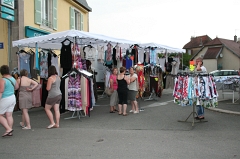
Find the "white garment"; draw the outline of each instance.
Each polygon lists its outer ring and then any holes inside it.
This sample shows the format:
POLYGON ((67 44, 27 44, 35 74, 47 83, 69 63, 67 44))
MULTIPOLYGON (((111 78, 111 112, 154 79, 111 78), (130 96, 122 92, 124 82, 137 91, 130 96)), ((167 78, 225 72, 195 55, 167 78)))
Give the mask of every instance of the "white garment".
POLYGON ((68 107, 68 86, 69 78, 68 76, 65 80, 65 108, 67 111, 68 107))
POLYGON ((58 62, 58 56, 54 57, 53 53, 51 56, 52 56, 51 59, 51 65, 55 66, 57 72, 60 77, 59 65, 58 62))
POLYGON ((146 49, 146 53, 145 51, 146 57, 145 61, 148 63, 149 63, 150 59, 150 50, 148 49, 146 49))
POLYGON ((172 66, 172 70, 171 74, 176 75, 178 73, 179 69, 179 67, 180 63, 179 58, 173 58, 172 66))
POLYGON ((109 81, 110 75, 111 73, 108 71, 106 71, 105 78, 105 87, 109 87, 110 85, 109 81))
MULTIPOLYGON (((129 90, 138 91, 137 84, 138 77, 137 74, 134 73, 132 77, 136 77, 135 81, 130 83, 128 87, 129 90)), ((131 75, 130 76, 131 78, 131 75)))
POLYGON ((162 70, 165 66, 165 60, 167 59, 163 58, 159 58, 159 60, 158 60, 160 65, 162 68, 162 70))
POLYGON ((116 52, 116 60, 120 60, 120 53, 121 47, 117 46, 115 46, 116 52))
POLYGON ((105 57, 104 50, 104 46, 102 46, 98 45, 97 48, 98 54, 98 58, 96 58, 102 62, 104 61, 104 55, 105 57))
POLYGON ((94 48, 89 47, 85 47, 84 51, 86 54, 86 59, 89 60, 94 60, 95 58, 96 53, 96 49, 94 48))
POLYGON ((202 72, 207 73, 207 69, 203 66, 201 66, 201 68, 202 72))
POLYGON ((94 106, 96 102, 95 99, 94 91, 93 86, 93 79, 91 77, 90 81, 91 80, 90 84, 91 82, 91 93, 92 105, 94 106))
POLYGON ((142 49, 140 50, 138 50, 138 62, 139 62, 143 63, 144 61, 144 50, 142 49))

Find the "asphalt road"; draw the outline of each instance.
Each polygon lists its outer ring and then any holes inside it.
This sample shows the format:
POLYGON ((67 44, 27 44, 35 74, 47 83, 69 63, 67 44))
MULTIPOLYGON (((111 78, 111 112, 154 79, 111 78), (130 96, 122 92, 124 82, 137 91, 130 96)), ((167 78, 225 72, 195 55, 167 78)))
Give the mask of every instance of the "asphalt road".
MULTIPOLYGON (((22 130, 19 125, 21 117, 21 112, 14 112, 14 136, 4 138, 0 138, 0 159, 71 159, 75 158, 84 159, 170 159, 240 159, 240 138, 239 134, 240 130, 240 116, 221 113, 209 110, 205 110, 205 115, 207 122, 196 123, 192 127, 192 117, 189 118, 190 123, 184 122, 178 122, 178 120, 185 120, 192 111, 192 107, 182 107, 173 103, 172 98, 170 94, 164 94, 158 101, 140 101, 140 106, 146 110, 138 114, 130 114, 127 116, 109 113, 108 98, 100 99, 97 105, 91 113, 91 117, 78 118, 72 119, 64 119, 72 116, 72 111, 61 115, 60 129, 45 129, 50 124, 42 107, 33 109, 29 112, 31 120, 32 130, 22 130)), ((4 129, 0 126, 0 132, 4 134, 4 129)))

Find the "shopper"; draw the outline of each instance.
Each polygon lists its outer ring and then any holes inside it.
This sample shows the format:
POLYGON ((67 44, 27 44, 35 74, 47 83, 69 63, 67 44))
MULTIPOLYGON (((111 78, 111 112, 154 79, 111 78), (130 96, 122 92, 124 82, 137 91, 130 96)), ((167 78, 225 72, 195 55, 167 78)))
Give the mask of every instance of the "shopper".
POLYGON ((9 67, 6 65, 2 65, 0 69, 0 72, 2 76, 2 79, 0 79, 0 121, 1 125, 5 128, 5 133, 1 136, 3 137, 8 136, 12 136, 13 134, 13 127, 12 129, 13 123, 13 119, 12 114, 14 107, 16 103, 16 98, 14 93, 16 89, 18 89, 19 86, 15 79, 10 75, 9 67))
POLYGON ((19 85, 19 103, 19 107, 22 111, 22 122, 20 122, 20 127, 21 125, 22 129, 28 130, 31 129, 30 120, 28 112, 28 109, 32 108, 32 94, 31 94, 34 89, 38 86, 38 83, 35 81, 29 78, 28 77, 28 73, 26 69, 24 69, 20 71, 20 77, 17 81, 17 82, 19 85))
POLYGON ((128 92, 128 85, 130 84, 130 80, 128 76, 125 75, 126 71, 126 68, 125 67, 121 67, 120 69, 120 73, 117 77, 118 86, 117 93, 118 91, 119 105, 118 103, 119 111, 119 115, 127 116, 127 112, 126 114, 127 108, 128 92))
POLYGON ((59 128, 60 117, 59 106, 60 103, 62 98, 62 94, 60 90, 60 84, 61 80, 56 70, 55 66, 50 66, 48 70, 48 74, 49 78, 48 78, 46 90, 48 91, 48 95, 45 106, 45 110, 48 117, 50 121, 50 125, 46 128, 48 129, 55 128, 59 128), (51 111, 51 108, 53 108, 55 113, 55 117, 56 123, 54 122, 53 115, 51 111))
MULTIPOLYGON (((203 59, 199 57, 199 58, 196 59, 196 71, 200 71, 204 73, 207 73, 207 69, 203 66, 203 59)), ((196 119, 199 120, 204 119, 204 107, 201 105, 196 105, 197 111, 197 115, 196 119)))
POLYGON ((139 113, 138 102, 136 101, 136 97, 138 90, 138 81, 137 83, 138 78, 137 74, 135 74, 133 66, 132 68, 131 66, 129 70, 130 74, 130 83, 128 89, 129 89, 128 94, 128 98, 130 101, 132 106, 132 110, 129 112, 133 112, 135 114, 139 113))
POLYGON ((115 113, 116 110, 117 112, 116 106, 118 103, 118 96, 117 87, 118 89, 117 76, 118 70, 117 68, 113 68, 112 76, 111 74, 109 79, 110 81, 110 88, 112 91, 112 93, 110 97, 110 113, 115 113))

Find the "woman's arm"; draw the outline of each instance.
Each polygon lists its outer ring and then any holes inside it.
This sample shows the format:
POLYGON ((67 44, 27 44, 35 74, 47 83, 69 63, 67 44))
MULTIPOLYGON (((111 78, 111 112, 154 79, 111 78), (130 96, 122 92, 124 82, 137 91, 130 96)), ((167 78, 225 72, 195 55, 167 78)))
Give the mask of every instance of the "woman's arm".
POLYGON ((38 85, 39 84, 35 81, 31 79, 28 79, 32 81, 30 81, 31 85, 34 85, 32 87, 27 89, 29 91, 33 91, 38 85))
POLYGON ((136 76, 132 76, 131 78, 130 76, 130 83, 134 82, 137 78, 136 76))
POLYGON ((49 77, 47 83, 46 91, 47 90, 48 92, 51 88, 51 84, 52 86, 53 81, 52 77, 49 77))
POLYGON ((124 78, 128 85, 130 84, 130 78, 128 76, 124 76, 126 77, 124 78))
POLYGON ((2 95, 4 91, 4 87, 5 81, 2 79, 0 79, 0 100, 2 97, 2 95))
POLYGON ((19 84, 18 80, 20 79, 17 79, 17 80, 14 87, 15 90, 19 89, 19 84))
POLYGON ((113 79, 111 78, 109 79, 110 87, 112 90, 113 88, 113 79))

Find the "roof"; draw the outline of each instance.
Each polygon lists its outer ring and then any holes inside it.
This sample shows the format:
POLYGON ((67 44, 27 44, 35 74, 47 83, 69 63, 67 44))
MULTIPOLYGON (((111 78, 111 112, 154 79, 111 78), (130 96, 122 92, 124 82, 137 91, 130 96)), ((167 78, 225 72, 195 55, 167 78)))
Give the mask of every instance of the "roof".
POLYGON ((90 12, 92 11, 92 9, 88 4, 86 0, 74 0, 75 2, 79 4, 83 7, 90 12))
POLYGON ((183 49, 199 48, 200 48, 210 41, 213 40, 207 35, 202 35, 204 36, 200 36, 191 38, 191 41, 184 45, 183 49))
POLYGON ((214 39, 205 45, 206 46, 210 46, 223 45, 229 50, 235 54, 239 57, 240 57, 240 44, 236 42, 235 42, 232 40, 224 39, 220 38, 216 38, 214 39))
MULTIPOLYGON (((193 56, 191 59, 191 60, 195 58, 199 53, 200 52, 201 52, 203 48, 208 47, 208 49, 212 47, 213 46, 220 46, 217 48, 222 47, 224 47, 229 50, 238 57, 240 58, 240 43, 235 42, 232 40, 224 39, 220 38, 216 38, 206 44, 194 55, 193 56)), ((204 59, 212 59, 215 54, 217 53, 213 53, 213 50, 210 50, 208 54, 207 56, 206 54, 206 58, 204 54, 204 59)), ((217 55, 218 57, 218 54, 217 55)))
POLYGON ((218 55, 221 50, 222 47, 214 47, 212 48, 208 48, 208 49, 204 55, 203 59, 216 59, 218 55))

